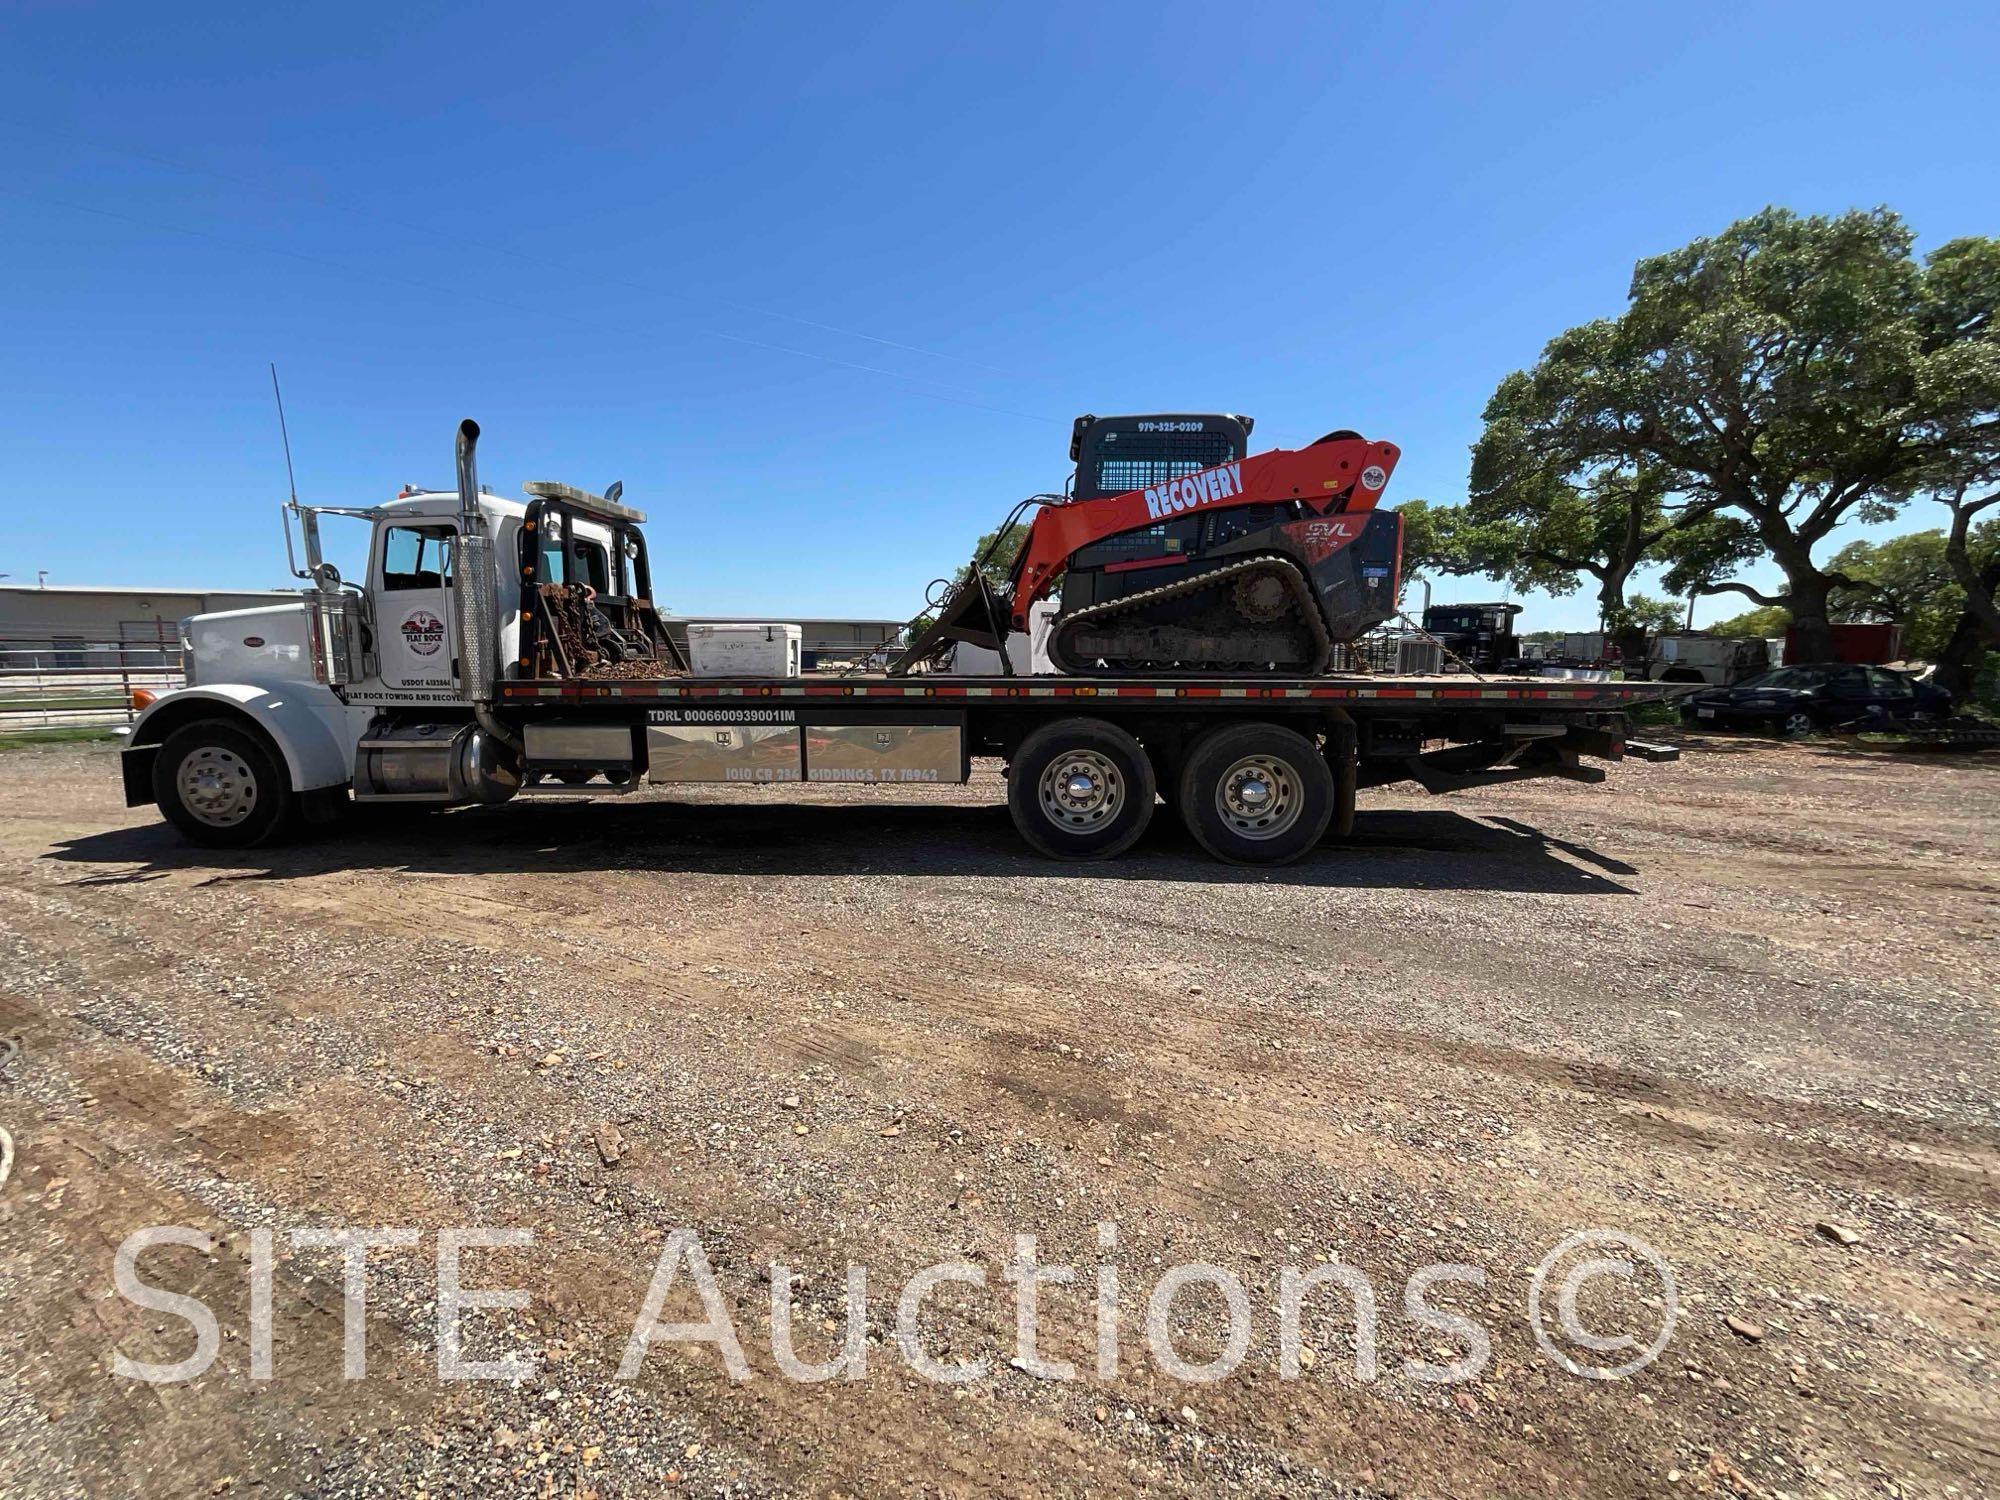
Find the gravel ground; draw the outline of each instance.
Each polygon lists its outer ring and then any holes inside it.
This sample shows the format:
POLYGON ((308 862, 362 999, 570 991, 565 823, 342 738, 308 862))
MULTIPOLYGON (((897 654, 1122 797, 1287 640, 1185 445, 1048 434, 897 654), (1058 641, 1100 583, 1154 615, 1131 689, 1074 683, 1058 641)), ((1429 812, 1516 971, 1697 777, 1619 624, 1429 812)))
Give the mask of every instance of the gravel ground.
MULTIPOLYGON (((1121 862, 1080 868, 1037 861, 1017 845, 990 765, 965 789, 750 789, 369 819, 335 837, 243 856, 196 852, 120 798, 110 753, 69 747, 0 756, 0 1034, 19 1039, 0 1097, 19 1155, 0 1199, 6 1359, 0 1371, 0 1494, 1056 1493, 1978 1495, 2000 1490, 1995 1174, 2000 764, 1713 739, 1673 766, 1620 766, 1596 789, 1549 781, 1446 799, 1367 793, 1355 840, 1275 873, 1219 867, 1164 825, 1121 862), (1672 1267, 1678 1313, 1659 1359, 1626 1380, 1579 1379, 1538 1346, 1527 1312, 1534 1268, 1574 1229, 1639 1235, 1672 1267), (1247 1286, 1249 1345, 1235 1374, 1199 1385, 1169 1377, 1139 1327, 1163 1271, 1200 1260, 1247 1286), (661 1251, 680 1227, 697 1232, 750 1367, 739 1383, 707 1345, 655 1343, 634 1380, 614 1377, 661 1251), (437 1379, 437 1236, 451 1225, 528 1229, 530 1245, 465 1251, 465 1284, 526 1288, 526 1306, 467 1315, 467 1357, 532 1357, 521 1382, 437 1379), (212 1247, 149 1250, 141 1274, 215 1309, 220 1353, 197 1379, 157 1386, 117 1375, 113 1357, 174 1362, 195 1347, 189 1324, 114 1291, 114 1249, 149 1223, 201 1229, 212 1247), (863 1379, 784 1380, 768 1334, 773 1261, 796 1270, 800 1358, 838 1352, 846 1266, 867 1266, 863 1379), (344 1381, 340 1252, 288 1244, 293 1229, 409 1226, 419 1243, 368 1254, 367 1378, 344 1381), (1357 1269, 1379 1296, 1379 1373, 1361 1381, 1351 1306, 1336 1287, 1307 1296, 1296 1379, 1279 1368, 1282 1267, 1357 1269), (965 1261, 989 1284, 944 1283, 923 1306, 932 1357, 990 1362, 986 1376, 954 1387, 916 1378, 892 1337, 898 1291, 919 1267, 965 1261), (1002 1280, 1020 1232, 1078 1279, 1041 1290, 1041 1353, 1078 1367, 1068 1381, 1017 1364, 1015 1288, 1002 1280), (271 1379, 255 1379, 247 1316, 257 1231, 276 1232, 271 1379), (1428 1294, 1467 1325, 1421 1321, 1403 1302, 1412 1274, 1442 1261, 1485 1272, 1428 1294), (1118 1274, 1118 1371, 1094 1366, 1099 1267, 1118 1274), (1483 1339, 1491 1358, 1466 1381, 1425 1381, 1483 1339)), ((1667 1314, 1658 1279, 1588 1278, 1581 1322, 1646 1343, 1667 1314)), ((1214 1358, 1228 1329, 1220 1296, 1196 1287, 1173 1304, 1179 1357, 1214 1358)), ((1600 1366, 1628 1359, 1556 1335, 1555 1352, 1600 1366)), ((662 1316, 703 1316, 685 1276, 662 1316)))

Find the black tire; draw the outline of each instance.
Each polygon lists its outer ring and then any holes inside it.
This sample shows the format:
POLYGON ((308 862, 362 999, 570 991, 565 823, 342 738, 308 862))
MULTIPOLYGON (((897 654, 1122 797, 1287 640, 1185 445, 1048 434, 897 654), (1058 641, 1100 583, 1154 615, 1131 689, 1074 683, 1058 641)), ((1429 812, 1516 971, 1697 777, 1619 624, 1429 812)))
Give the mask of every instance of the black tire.
POLYGON ((194 843, 216 848, 251 848, 287 834, 295 822, 299 804, 282 761, 263 736, 223 720, 202 720, 184 726, 169 735, 155 758, 152 781, 156 801, 163 815, 194 843))
POLYGON ((1183 820, 1201 845, 1218 859, 1234 864, 1282 864, 1299 858, 1318 844, 1332 819, 1337 799, 1333 774, 1318 746, 1300 733, 1280 725, 1256 723, 1219 727, 1192 746, 1181 772, 1178 790, 1183 820))
POLYGON ((1156 782, 1151 761, 1129 732, 1103 721, 1072 717, 1033 730, 1016 751, 1008 768, 1008 805, 1015 824, 1025 841, 1047 857, 1071 860, 1106 859, 1125 851, 1144 833, 1154 813, 1156 782))
POLYGON ((1811 714, 1803 710, 1799 710, 1777 717, 1772 722, 1774 733, 1782 737, 1797 738, 1817 733, 1820 727, 1811 714))

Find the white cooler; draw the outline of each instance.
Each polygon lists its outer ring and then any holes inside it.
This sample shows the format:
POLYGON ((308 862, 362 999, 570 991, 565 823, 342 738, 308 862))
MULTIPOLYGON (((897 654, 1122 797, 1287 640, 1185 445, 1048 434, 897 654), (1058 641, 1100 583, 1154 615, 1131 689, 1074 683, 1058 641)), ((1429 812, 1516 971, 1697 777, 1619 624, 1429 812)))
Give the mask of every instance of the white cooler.
POLYGON ((690 660, 694 675, 712 677, 795 678, 801 676, 801 626, 788 624, 716 624, 690 623, 687 627, 690 660))

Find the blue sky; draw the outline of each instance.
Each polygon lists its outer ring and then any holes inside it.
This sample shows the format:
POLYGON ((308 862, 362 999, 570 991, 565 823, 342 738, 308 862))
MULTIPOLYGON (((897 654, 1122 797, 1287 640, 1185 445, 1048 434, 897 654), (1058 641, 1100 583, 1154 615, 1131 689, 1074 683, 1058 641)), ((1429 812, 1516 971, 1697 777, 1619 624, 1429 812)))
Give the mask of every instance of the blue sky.
MULTIPOLYGON (((303 498, 367 505, 407 482, 448 485, 453 424, 471 414, 486 428, 481 474, 498 489, 549 477, 598 488, 618 477, 651 518, 656 584, 670 608, 701 613, 902 615, 1020 495, 1061 486, 1070 418, 1083 411, 1236 410, 1257 416, 1259 446, 1294 446, 1341 426, 1402 444, 1391 499, 1461 500, 1480 410, 1496 382, 1565 326, 1619 310, 1632 264, 1772 202, 1812 212, 1889 203, 1931 244, 2000 227, 1991 87, 2000 23, 1983 7, 1845 5, 1496 7, 799 5, 174 7, 15 3, 0 56, 0 436, 8 520, 0 561, 11 582, 280 585, 283 472, 265 362, 281 366, 303 498)), ((1533 604, 1524 626, 1586 626, 1595 608, 1584 595, 1533 604)), ((1922 506, 1889 531, 1937 524, 1922 506)), ((1446 581, 1440 599, 1490 592, 1446 581)))

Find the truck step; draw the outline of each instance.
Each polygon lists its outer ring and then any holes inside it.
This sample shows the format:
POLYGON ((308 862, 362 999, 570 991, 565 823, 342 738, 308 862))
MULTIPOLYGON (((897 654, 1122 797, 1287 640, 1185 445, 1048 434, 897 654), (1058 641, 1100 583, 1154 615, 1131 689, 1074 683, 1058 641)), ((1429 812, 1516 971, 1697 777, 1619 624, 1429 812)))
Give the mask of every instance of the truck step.
POLYGON ((623 784, 614 784, 598 781, 574 785, 553 781, 521 786, 516 797, 556 797, 561 796, 595 798, 631 795, 640 789, 640 781, 636 778, 623 784))

